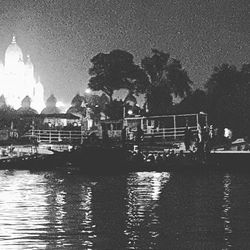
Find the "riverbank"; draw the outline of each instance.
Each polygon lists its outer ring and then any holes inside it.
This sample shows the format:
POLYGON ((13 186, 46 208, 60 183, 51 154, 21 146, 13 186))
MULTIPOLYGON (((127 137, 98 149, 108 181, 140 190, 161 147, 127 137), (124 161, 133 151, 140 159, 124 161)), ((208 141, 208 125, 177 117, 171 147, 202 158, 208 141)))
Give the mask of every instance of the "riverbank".
POLYGON ((250 151, 237 151, 213 150, 210 153, 186 151, 183 142, 173 142, 175 143, 148 145, 143 143, 136 145, 132 143, 121 146, 121 144, 102 143, 90 144, 83 144, 80 146, 74 146, 67 144, 51 144, 25 145, 11 145, 7 147, 0 147, 1 152, 0 161, 1 166, 1 156, 5 162, 12 161, 11 168, 20 168, 19 163, 22 162, 22 168, 25 168, 25 161, 27 164, 27 169, 31 167, 34 160, 36 160, 35 167, 39 165, 40 169, 47 168, 53 168, 58 167, 64 170, 69 169, 82 172, 100 175, 126 173, 140 171, 155 171, 159 172, 166 171, 203 171, 207 169, 229 169, 233 165, 240 169, 248 170, 248 165, 244 163, 250 161, 250 151))

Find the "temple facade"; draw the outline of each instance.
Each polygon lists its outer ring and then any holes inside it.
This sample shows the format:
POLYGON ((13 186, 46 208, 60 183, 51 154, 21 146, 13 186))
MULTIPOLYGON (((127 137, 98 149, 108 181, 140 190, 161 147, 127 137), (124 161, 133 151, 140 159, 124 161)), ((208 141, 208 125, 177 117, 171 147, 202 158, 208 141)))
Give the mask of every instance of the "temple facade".
POLYGON ((0 95, 5 96, 6 104, 11 106, 16 109, 20 108, 22 101, 26 96, 30 97, 31 103, 32 108, 39 112, 45 107, 44 100, 44 89, 39 77, 36 80, 34 73, 34 68, 33 64, 29 55, 24 58, 23 53, 21 49, 17 43, 14 35, 11 43, 6 50, 5 55, 4 62, 0 61, 0 95))

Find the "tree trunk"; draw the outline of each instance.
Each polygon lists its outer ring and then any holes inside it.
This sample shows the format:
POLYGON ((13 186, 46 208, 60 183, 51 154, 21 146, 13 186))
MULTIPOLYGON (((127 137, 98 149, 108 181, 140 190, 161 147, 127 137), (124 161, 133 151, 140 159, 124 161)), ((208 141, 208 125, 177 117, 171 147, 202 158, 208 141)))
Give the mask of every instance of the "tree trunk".
POLYGON ((110 101, 111 104, 113 101, 113 97, 112 96, 113 92, 112 94, 108 94, 110 101))

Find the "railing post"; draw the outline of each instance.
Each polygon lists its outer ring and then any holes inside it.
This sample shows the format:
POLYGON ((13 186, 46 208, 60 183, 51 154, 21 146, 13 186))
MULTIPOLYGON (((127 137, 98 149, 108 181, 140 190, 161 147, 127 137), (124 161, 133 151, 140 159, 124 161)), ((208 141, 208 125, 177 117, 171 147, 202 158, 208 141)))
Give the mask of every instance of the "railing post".
POLYGON ((80 144, 83 144, 83 136, 82 131, 83 133, 82 129, 82 125, 80 131, 80 144))
POLYGON ((196 131, 198 131, 199 123, 199 118, 197 113, 196 115, 196 131))
POLYGON ((174 115, 173 119, 174 117, 174 138, 176 141, 176 116, 174 115))

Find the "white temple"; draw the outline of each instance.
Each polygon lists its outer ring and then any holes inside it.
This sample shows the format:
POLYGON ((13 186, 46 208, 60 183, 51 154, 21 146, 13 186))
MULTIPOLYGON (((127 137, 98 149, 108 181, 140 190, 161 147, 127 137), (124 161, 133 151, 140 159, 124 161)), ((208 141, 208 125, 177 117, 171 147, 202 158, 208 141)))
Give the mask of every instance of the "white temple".
POLYGON ((5 59, 4 64, 0 60, 0 95, 4 95, 6 102, 6 104, 11 106, 16 109, 20 108, 23 98, 27 96, 31 97, 31 107, 39 112, 45 107, 44 100, 44 90, 43 86, 40 81, 40 79, 36 80, 34 74, 34 67, 32 63, 29 54, 24 60, 23 55, 21 48, 17 45, 15 36, 14 35, 11 43, 6 50, 5 55, 5 59))

